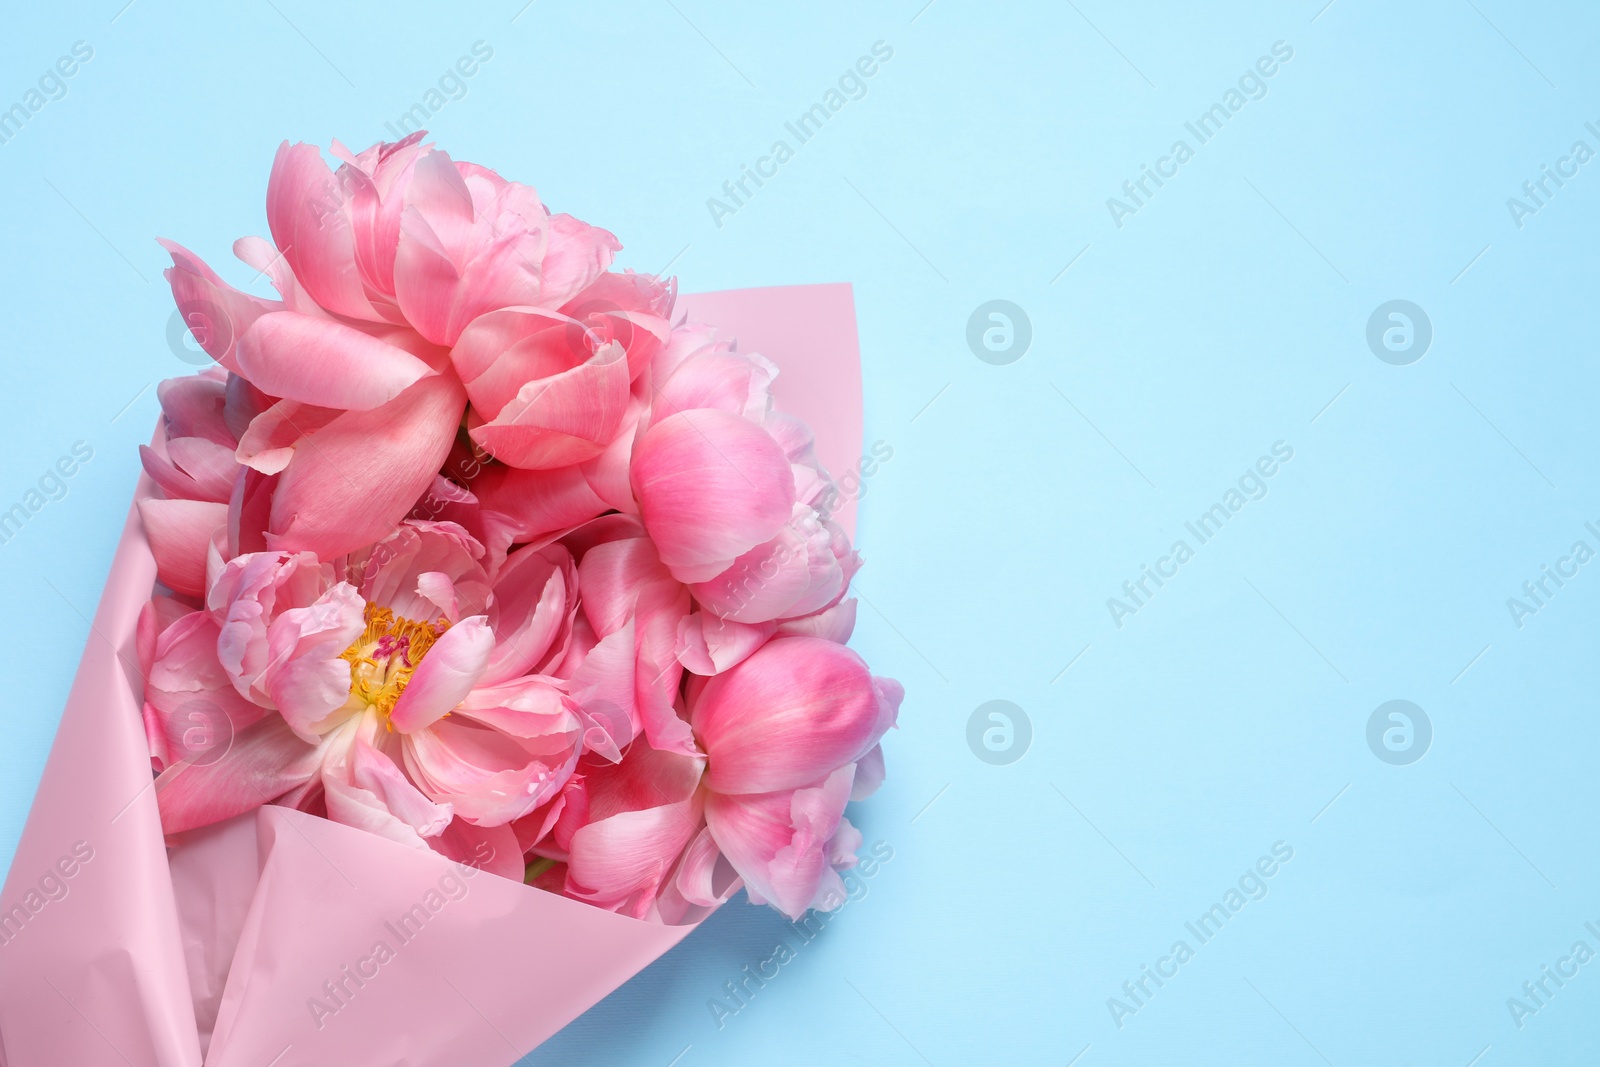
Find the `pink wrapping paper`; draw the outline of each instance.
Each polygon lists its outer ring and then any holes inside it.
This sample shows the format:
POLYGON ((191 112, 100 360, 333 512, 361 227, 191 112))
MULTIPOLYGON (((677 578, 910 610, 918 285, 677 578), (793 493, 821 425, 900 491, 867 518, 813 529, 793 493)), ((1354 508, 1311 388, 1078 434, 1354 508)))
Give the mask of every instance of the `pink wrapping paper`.
MULTIPOLYGON (((142 686, 134 640, 137 618, 152 589, 156 568, 135 510, 130 512, 46 768, 0 899, 0 1067, 302 1067, 418 1067, 441 1064, 494 1067, 513 1063, 689 934, 694 927, 655 925, 603 911, 300 812, 272 807, 188 834, 169 851, 162 838, 140 712, 142 686)), ((777 405, 814 427, 819 459, 836 474, 857 464, 862 436, 860 370, 851 287, 836 284, 729 291, 682 298, 681 308, 778 364, 777 405)), ((854 500, 846 497, 835 510, 835 519, 853 533, 854 500)), ((136 500, 152 491, 141 475, 136 500)))

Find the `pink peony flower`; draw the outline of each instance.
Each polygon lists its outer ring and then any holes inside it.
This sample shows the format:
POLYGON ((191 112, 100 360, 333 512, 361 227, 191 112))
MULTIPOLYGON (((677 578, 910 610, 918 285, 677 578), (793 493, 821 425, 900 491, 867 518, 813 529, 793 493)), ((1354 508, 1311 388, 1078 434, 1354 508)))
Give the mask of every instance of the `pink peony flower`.
MULTIPOLYGON (((483 453, 513 467, 552 471, 597 461, 611 449, 612 483, 624 484, 625 455, 615 446, 638 415, 634 386, 665 340, 676 286, 650 276, 606 271, 618 246, 611 234, 546 209, 532 189, 420 143, 421 133, 356 154, 335 143, 342 167, 332 172, 313 145, 281 145, 269 183, 266 214, 277 248, 255 237, 234 244, 240 258, 270 279, 282 299, 270 301, 234 290, 187 250, 168 242, 175 265, 166 272, 181 313, 207 352, 253 391, 249 423, 235 428, 238 462, 249 469, 236 486, 233 512, 261 520, 261 530, 235 520, 242 546, 337 557, 385 537, 432 485, 464 426, 483 453)), ((195 508, 175 509, 186 531, 199 524, 195 508)))
MULTIPOLYGON (((226 709, 249 705, 272 713, 244 726, 224 756, 210 763, 170 765, 157 783, 164 825, 169 833, 214 822, 270 801, 289 802, 412 845, 424 846, 451 827, 501 828, 545 803, 563 787, 579 756, 580 731, 573 705, 554 681, 537 673, 563 657, 571 633, 575 568, 563 548, 523 549, 508 559, 498 582, 491 582, 478 561, 483 548, 452 523, 406 523, 381 543, 333 563, 320 563, 311 553, 249 552, 224 564, 211 582, 207 609, 169 623, 162 637, 184 626, 200 636, 154 643, 149 676, 162 679, 170 662, 226 709)), ((160 692, 146 701, 152 739, 165 736, 175 698, 160 692)))
POLYGON ((677 920, 728 898, 738 881, 718 874, 724 861, 752 897, 796 919, 810 907, 832 907, 845 896, 838 872, 853 867, 861 836, 842 815, 847 801, 867 797, 884 778, 880 737, 894 722, 903 693, 897 683, 872 676, 858 656, 835 642, 815 637, 776 637, 720 676, 689 685, 690 716, 704 756, 658 749, 640 737, 615 765, 586 756, 582 774, 569 781, 569 793, 519 826, 519 835, 536 858, 539 875, 564 863, 564 893, 629 915, 677 920))
POLYGON ((676 657, 676 633, 691 607, 689 592, 669 574, 636 520, 616 514, 585 525, 562 541, 578 560, 582 605, 571 653, 557 673, 568 679, 591 728, 585 744, 612 762, 622 758, 621 752, 641 731, 652 748, 688 756, 699 756, 688 724, 674 709, 683 668, 676 657))
POLYGON ((707 835, 744 881, 753 902, 767 902, 794 919, 810 907, 823 907, 844 897, 838 871, 852 866, 860 837, 842 816, 847 800, 867 797, 882 780, 881 736, 894 723, 904 691, 894 681, 872 676, 858 655, 842 645, 815 637, 778 637, 728 671, 706 681, 691 704, 694 730, 707 754, 705 779, 707 835))
POLYGON ((655 362, 655 395, 648 424, 636 439, 630 474, 642 521, 672 574, 687 585, 702 608, 731 621, 754 624, 812 614, 839 602, 859 562, 843 530, 826 515, 824 501, 832 494, 832 483, 815 459, 810 433, 802 424, 772 411, 769 386, 777 371, 758 356, 742 356, 711 340, 705 328, 681 328, 655 362))
POLYGON ((705 759, 654 749, 641 741, 617 765, 597 764, 584 775, 585 822, 571 834, 566 853, 566 894, 638 918, 646 918, 677 868, 680 856, 703 827, 702 809, 706 799, 699 786, 705 759))
POLYGON ((434 344, 449 346, 477 316, 508 307, 560 308, 603 274, 620 245, 611 234, 566 215, 552 215, 532 189, 474 164, 454 162, 446 153, 421 143, 425 133, 418 131, 398 142, 378 144, 357 155, 335 141, 332 152, 345 164, 332 172, 316 146, 284 143, 277 153, 268 187, 267 217, 275 241, 311 298, 333 313, 350 319, 408 325, 434 344))

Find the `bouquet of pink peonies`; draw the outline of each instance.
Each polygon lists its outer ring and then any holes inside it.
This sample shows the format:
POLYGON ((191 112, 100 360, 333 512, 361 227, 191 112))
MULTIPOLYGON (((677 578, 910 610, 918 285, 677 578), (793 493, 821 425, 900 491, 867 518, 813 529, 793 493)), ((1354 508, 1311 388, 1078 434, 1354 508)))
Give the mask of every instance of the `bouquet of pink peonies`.
POLYGON ((751 290, 678 300, 674 280, 609 268, 619 244, 610 233, 546 208, 532 189, 422 143, 422 133, 353 154, 335 142, 336 171, 313 145, 281 146, 267 186, 269 241, 245 237, 233 249, 279 292, 272 301, 231 288, 195 255, 171 242, 168 278, 183 321, 217 366, 159 386, 163 415, 64 719, 0 905, 0 1065, 509 1064, 646 965, 739 889, 791 916, 838 905, 861 838, 843 813, 884 779, 880 738, 894 723, 903 691, 850 651, 853 501, 827 474, 856 464, 861 430, 859 375, 849 286, 751 290), (65 892, 38 892, 40 872, 65 892))

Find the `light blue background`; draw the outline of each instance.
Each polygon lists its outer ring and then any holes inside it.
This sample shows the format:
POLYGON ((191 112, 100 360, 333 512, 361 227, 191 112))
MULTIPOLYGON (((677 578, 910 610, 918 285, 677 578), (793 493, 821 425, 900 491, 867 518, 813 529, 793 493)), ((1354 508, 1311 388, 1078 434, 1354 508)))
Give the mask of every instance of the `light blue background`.
POLYGON ((10 12, 0 47, 0 107, 81 39, 95 56, 0 152, 5 225, 0 509, 81 438, 94 460, 1 551, 7 705, 0 757, 0 848, 14 848, 80 653, 156 410, 152 382, 193 369, 169 351, 159 234, 187 244, 240 285, 252 274, 227 254, 234 237, 265 232, 264 182, 280 139, 370 144, 480 38, 494 56, 428 124, 442 148, 535 185, 548 203, 617 232, 627 267, 677 272, 685 291, 843 279, 855 283, 865 372, 867 436, 894 448, 863 499, 860 651, 909 690, 883 791, 851 817, 895 852, 868 889, 720 1030, 706 1005, 786 932, 776 914, 738 904, 523 1062, 537 1064, 968 1063, 1577 1064, 1600 1050, 1600 961, 1589 965, 1519 1030, 1505 1004, 1600 919, 1595 837, 1597 563, 1517 628, 1505 602, 1600 520, 1594 327, 1600 162, 1591 163, 1519 230, 1505 202, 1600 120, 1593 46, 1600 19, 1588 5, 1487 0, 1177 3, 724 4, 707 0, 459 5, 242 3, 112 0, 67 11, 40 4, 10 12), (1295 458, 1137 614, 1114 626, 1106 602, 1280 439, 1295 458), (1158 157, 1277 40, 1295 52, 1253 100, 1120 230, 1104 202, 1158 157), (735 215, 715 226, 705 203, 881 39, 894 58, 735 215), (1295 857, 1120 1030, 1106 1002, 1172 945, 1277 840, 1295 857), (1380 763, 1364 739, 1372 709, 1395 697, 1416 701, 1433 721, 1432 749, 1409 767, 1380 763), (1394 297, 1423 306, 1435 336, 1420 363, 1391 367, 1366 347, 1368 314, 1394 297), (980 762, 965 741, 968 715, 991 698, 1015 701, 1032 720, 1031 750, 1007 767, 980 762), (990 366, 965 344, 968 314, 995 297, 1026 309, 1034 340, 1020 362, 990 366))

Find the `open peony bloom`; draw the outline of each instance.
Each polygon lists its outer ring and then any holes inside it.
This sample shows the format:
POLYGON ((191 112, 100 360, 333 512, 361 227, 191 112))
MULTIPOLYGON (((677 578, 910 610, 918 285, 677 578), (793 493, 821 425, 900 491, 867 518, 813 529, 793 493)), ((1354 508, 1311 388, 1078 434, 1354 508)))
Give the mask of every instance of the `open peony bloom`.
POLYGON ((603 274, 620 246, 613 235, 566 215, 552 215, 531 187, 506 180, 488 168, 452 160, 447 153, 421 143, 426 133, 419 131, 395 143, 380 143, 356 155, 335 141, 332 152, 344 163, 334 172, 314 145, 281 145, 269 180, 267 214, 273 238, 311 298, 334 314, 356 320, 408 325, 434 345, 452 346, 468 323, 488 312, 511 307, 559 308, 603 274))
MULTIPOLYGON (((214 822, 278 798, 406 843, 423 846, 450 827, 500 828, 538 807, 561 789, 579 756, 580 730, 574 707, 558 686, 536 672, 562 657, 570 633, 574 569, 563 549, 523 550, 508 560, 498 583, 491 583, 478 561, 483 549, 454 524, 407 523, 377 545, 333 563, 319 563, 311 553, 244 553, 222 566, 210 585, 207 610, 170 620, 152 642, 151 678, 165 678, 169 661, 183 657, 179 673, 199 679, 200 695, 223 707, 239 731, 221 759, 169 765, 157 782, 164 826, 169 833, 214 822), (250 706, 275 713, 251 721, 250 706)), ((165 725, 179 700, 163 694, 147 699, 152 745, 174 732, 165 725)))
POLYGON ((191 252, 167 242, 174 263, 167 276, 180 312, 206 351, 243 384, 245 420, 233 427, 242 473, 233 496, 234 512, 249 515, 240 548, 309 551, 328 560, 385 537, 433 484, 464 427, 483 454, 514 468, 555 472, 615 452, 613 483, 625 485, 623 436, 638 418, 635 386, 667 338, 676 285, 647 275, 607 270, 619 245, 609 233, 545 208, 532 189, 421 143, 421 133, 355 154, 335 142, 340 168, 331 170, 315 145, 281 145, 269 181, 266 213, 276 247, 258 238, 240 239, 234 252, 279 290, 273 301, 233 290, 191 252))

